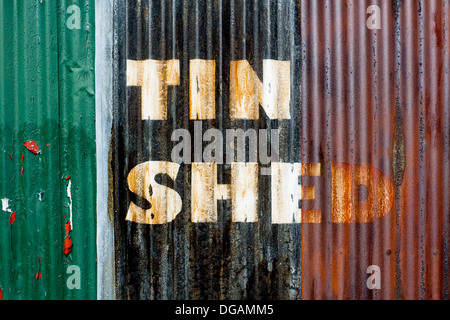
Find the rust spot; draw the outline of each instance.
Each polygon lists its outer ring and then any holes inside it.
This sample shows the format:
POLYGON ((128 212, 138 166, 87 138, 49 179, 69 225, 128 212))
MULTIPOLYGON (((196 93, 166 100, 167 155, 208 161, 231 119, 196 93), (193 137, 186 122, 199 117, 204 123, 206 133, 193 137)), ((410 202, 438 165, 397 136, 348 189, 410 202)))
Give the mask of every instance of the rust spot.
POLYGON ((395 179, 396 186, 400 186, 403 181, 406 163, 405 140, 405 138, 401 128, 396 128, 394 136, 393 153, 393 167, 395 179))
POLYGON ((73 245, 71 240, 70 236, 69 236, 65 238, 64 245, 64 253, 66 256, 71 253, 73 245))
POLYGON ((3 295, 1 287, 0 290, 0 301, 3 300, 3 295))
POLYGON ((15 221, 16 217, 16 212, 13 212, 10 217, 10 221, 9 222, 11 226, 15 221))
POLYGON ((41 153, 41 150, 40 152, 39 147, 35 141, 31 140, 26 142, 25 141, 24 145, 29 151, 36 155, 41 153))

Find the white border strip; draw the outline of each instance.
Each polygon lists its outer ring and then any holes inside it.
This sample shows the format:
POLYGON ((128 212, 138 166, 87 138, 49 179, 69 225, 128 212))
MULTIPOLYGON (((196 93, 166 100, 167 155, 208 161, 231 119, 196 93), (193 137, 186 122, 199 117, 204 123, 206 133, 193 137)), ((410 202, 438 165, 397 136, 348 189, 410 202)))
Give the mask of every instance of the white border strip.
POLYGON ((113 85, 113 14, 114 0, 95 0, 95 74, 96 96, 96 138, 97 160, 97 298, 100 300, 115 300, 115 274, 114 251, 114 221, 108 217, 108 167, 109 165, 108 158, 111 136, 113 97, 112 93, 113 85))

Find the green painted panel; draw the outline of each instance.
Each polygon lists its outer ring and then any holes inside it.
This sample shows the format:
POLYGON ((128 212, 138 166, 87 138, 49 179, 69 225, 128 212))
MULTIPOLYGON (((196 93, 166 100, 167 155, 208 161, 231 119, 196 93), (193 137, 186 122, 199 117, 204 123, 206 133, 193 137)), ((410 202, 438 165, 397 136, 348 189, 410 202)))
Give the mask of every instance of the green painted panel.
POLYGON ((94 1, 36 1, 0 0, 0 196, 2 200, 0 214, 0 289, 5 300, 18 299, 96 299, 96 240, 95 167, 94 32, 94 1), (66 284, 71 274, 67 273, 69 266, 79 266, 81 289, 70 289, 66 284), (80 29, 68 29, 67 19, 76 17, 76 12, 67 11, 70 5, 77 5, 80 10, 80 29), (39 147, 40 153, 36 155, 25 147, 24 142, 34 140, 39 147), (68 236, 73 244, 71 252, 66 256, 64 252, 64 245, 68 236), (72 219, 74 229, 67 235, 65 225, 72 219), (14 223, 10 223, 14 211, 16 217, 14 223))

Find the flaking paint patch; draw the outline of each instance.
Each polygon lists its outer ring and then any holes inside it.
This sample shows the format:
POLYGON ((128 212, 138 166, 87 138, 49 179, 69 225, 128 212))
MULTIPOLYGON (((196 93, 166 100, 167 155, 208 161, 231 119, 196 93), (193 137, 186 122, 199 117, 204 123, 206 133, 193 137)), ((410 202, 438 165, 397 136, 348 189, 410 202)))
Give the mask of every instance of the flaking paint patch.
POLYGON ((42 257, 38 256, 39 264, 39 269, 36 275, 36 279, 39 280, 42 278, 42 274, 40 269, 41 267, 41 258, 42 257))
POLYGON ((2 199, 1 198, 2 204, 2 210, 6 212, 12 213, 12 211, 9 207, 9 202, 10 200, 6 198, 2 199))
POLYGON ((69 199, 69 204, 70 220, 70 225, 72 226, 72 230, 73 230, 73 226, 72 213, 72 203, 71 186, 71 181, 69 178, 69 182, 67 188, 67 196, 69 199))
POLYGON ((24 145, 29 151, 36 155, 41 153, 41 152, 38 145, 35 141, 31 140, 30 140, 26 142, 25 141, 24 145))
POLYGON ((66 235, 69 235, 71 231, 71 224, 68 220, 65 225, 66 235))
POLYGON ((67 257, 69 255, 72 250, 73 245, 71 239, 71 237, 69 236, 67 236, 64 241, 64 253, 67 257))
POLYGON ((9 220, 10 224, 11 225, 15 222, 16 216, 16 212, 13 212, 10 217, 10 222, 9 220))

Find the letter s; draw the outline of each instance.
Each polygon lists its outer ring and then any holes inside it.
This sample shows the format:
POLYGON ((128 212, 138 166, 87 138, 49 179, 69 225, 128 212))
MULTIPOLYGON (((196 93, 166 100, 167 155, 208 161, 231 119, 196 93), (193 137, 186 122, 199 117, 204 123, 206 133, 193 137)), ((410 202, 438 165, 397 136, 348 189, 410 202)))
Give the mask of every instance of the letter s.
POLYGON ((131 203, 125 220, 143 224, 164 224, 174 220, 177 215, 181 210, 182 206, 182 200, 180 196, 176 191, 172 189, 157 183, 154 179, 161 174, 167 174, 174 182, 178 173, 180 166, 172 162, 158 161, 150 161, 138 165, 129 172, 128 179, 128 184, 130 191, 137 195, 146 199, 151 205, 151 209, 143 209, 137 206, 134 202, 131 203), (152 193, 149 192, 151 187, 152 193))

